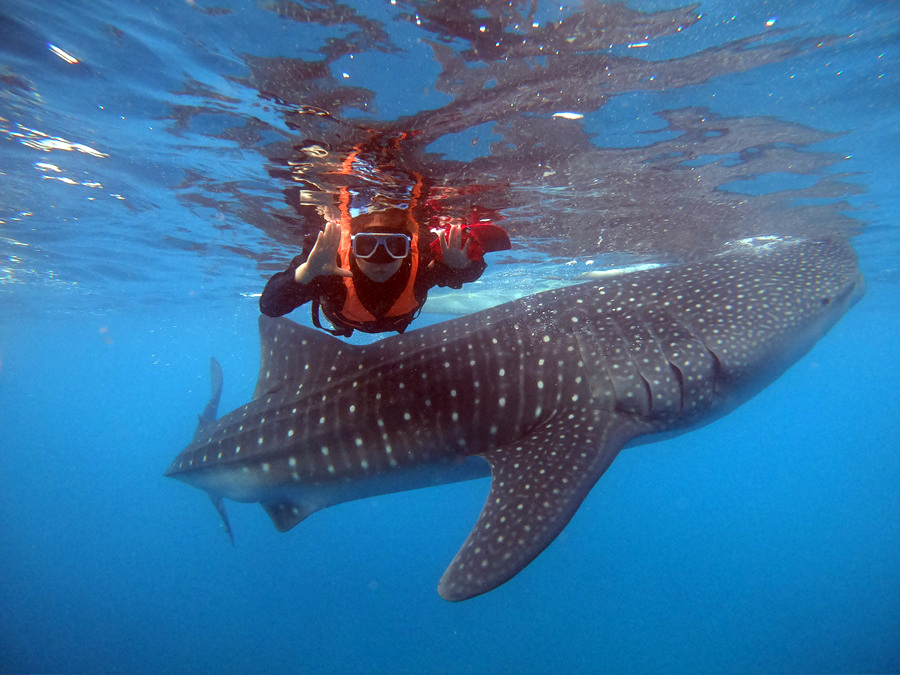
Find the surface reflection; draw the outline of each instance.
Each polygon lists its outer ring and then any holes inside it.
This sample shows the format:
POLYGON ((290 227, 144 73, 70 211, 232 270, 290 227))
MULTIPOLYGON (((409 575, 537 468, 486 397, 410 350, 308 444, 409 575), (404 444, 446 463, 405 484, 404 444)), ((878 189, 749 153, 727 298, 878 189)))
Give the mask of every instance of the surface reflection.
MULTIPOLYGON (((393 40, 387 25, 338 3, 277 2, 266 7, 285 19, 332 30, 310 59, 243 55, 251 75, 240 80, 271 105, 284 123, 283 129, 252 118, 220 135, 264 154, 270 175, 282 189, 285 203, 275 208, 236 184, 216 186, 217 192, 229 192, 242 218, 261 230, 279 246, 251 254, 268 270, 285 259, 279 248, 323 227, 315 208, 334 201, 341 186, 388 201, 401 199, 417 179, 428 186, 430 202, 443 217, 461 218, 480 209, 508 218, 505 223, 518 249, 563 259, 612 253, 669 262, 706 257, 732 241, 757 236, 846 236, 858 227, 839 198, 859 192, 838 170, 842 157, 809 149, 833 136, 795 123, 764 117, 728 117, 694 106, 654 112, 664 126, 646 135, 639 147, 605 148, 595 143, 595 115, 614 97, 637 92, 667 92, 806 54, 834 40, 825 36, 798 38, 778 29, 692 52, 692 30, 701 18, 695 6, 648 14, 617 4, 586 3, 581 9, 549 21, 538 3, 456 3, 395 3, 403 11, 393 19, 413 25, 418 40, 428 45, 440 70, 432 88, 450 98, 441 106, 388 120, 375 116, 376 91, 346 83, 336 63, 342 58, 403 52, 409 47, 393 40), (341 171, 350 153, 380 167, 377 175, 367 174, 363 162, 341 171), (777 176, 778 190, 766 189, 766 175, 777 176)), ((176 112, 181 126, 190 128, 191 118, 210 109, 182 107, 176 112)), ((199 198, 186 182, 180 195, 188 202, 199 198)), ((197 176, 196 183, 209 186, 216 178, 197 176)))

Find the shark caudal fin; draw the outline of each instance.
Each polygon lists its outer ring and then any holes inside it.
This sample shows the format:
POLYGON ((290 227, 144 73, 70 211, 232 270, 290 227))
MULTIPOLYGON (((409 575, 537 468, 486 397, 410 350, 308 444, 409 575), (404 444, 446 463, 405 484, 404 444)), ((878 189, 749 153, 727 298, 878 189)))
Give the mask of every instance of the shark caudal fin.
POLYGON ((224 503, 224 499, 220 496, 214 495, 208 493, 211 500, 221 520, 223 529, 230 539, 233 547, 235 543, 233 533, 227 513, 224 503))
POLYGON ((259 325, 261 348, 261 366, 255 391, 253 396, 254 400, 278 390, 286 384, 297 389, 298 393, 356 367, 360 360, 359 355, 360 347, 346 343, 332 336, 296 323, 286 318, 271 318, 260 314, 259 325))
POLYGON ((441 579, 437 590, 448 601, 461 601, 489 591, 511 579, 545 549, 566 526, 590 490, 633 434, 628 433, 627 424, 614 413, 580 409, 557 415, 522 441, 486 452, 482 456, 490 463, 492 475, 490 494, 473 529, 441 579))
MULTIPOLYGON (((193 438, 194 442, 200 441, 216 423, 223 386, 223 372, 220 364, 215 358, 210 357, 211 396, 203 411, 198 417, 198 424, 193 438)), ((234 538, 225 506, 223 498, 219 495, 207 493, 221 519, 223 528, 234 546, 234 538)))
POLYGON ((215 358, 211 356, 210 361, 211 391, 211 397, 198 419, 198 424, 193 439, 194 441, 198 441, 207 433, 207 429, 216 422, 218 415, 218 407, 220 402, 223 385, 223 374, 221 366, 215 358))

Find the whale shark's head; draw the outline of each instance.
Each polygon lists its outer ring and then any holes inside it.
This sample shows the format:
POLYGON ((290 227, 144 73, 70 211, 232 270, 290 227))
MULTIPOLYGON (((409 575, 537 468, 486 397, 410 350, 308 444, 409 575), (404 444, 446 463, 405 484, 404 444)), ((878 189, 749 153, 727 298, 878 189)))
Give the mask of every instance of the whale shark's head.
POLYGON ((711 316, 698 331, 702 340, 717 360, 725 380, 740 380, 735 405, 755 394, 809 350, 865 293, 865 282, 858 269, 856 256, 848 242, 823 241, 819 242, 777 237, 756 237, 738 242, 723 257, 731 258, 727 264, 728 273, 721 279, 697 280, 705 287, 704 294, 715 296, 719 287, 731 286, 727 301, 707 303, 711 316))

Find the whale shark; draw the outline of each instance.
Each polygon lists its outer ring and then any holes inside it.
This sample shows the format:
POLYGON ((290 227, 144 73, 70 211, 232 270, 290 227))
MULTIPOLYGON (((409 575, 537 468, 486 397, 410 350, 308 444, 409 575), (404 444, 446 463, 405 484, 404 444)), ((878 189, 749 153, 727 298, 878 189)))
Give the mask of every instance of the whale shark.
POLYGON ((283 318, 260 317, 261 367, 252 401, 216 419, 222 377, 213 361, 213 392, 192 441, 175 459, 165 474, 208 492, 230 533, 223 499, 260 503, 279 531, 287 531, 315 512, 342 502, 490 475, 490 492, 471 532, 441 578, 437 591, 448 601, 461 601, 489 591, 513 578, 557 537, 622 448, 682 433, 720 418, 767 386, 813 346, 863 294, 864 285, 853 250, 847 241, 760 237, 733 243, 723 252, 702 261, 656 267, 543 292, 359 347, 283 318))

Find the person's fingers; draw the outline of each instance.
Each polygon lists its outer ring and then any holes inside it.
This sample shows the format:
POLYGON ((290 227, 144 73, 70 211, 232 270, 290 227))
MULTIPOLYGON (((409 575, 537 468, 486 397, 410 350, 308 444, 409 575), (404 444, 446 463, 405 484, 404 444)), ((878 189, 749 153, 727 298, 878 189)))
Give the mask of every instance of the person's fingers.
POLYGON ((335 250, 339 247, 341 236, 341 226, 333 222, 329 222, 326 226, 324 234, 329 248, 335 250))
POLYGON ((309 266, 317 266, 317 261, 319 258, 323 249, 327 248, 327 243, 326 232, 320 231, 317 236, 316 241, 308 257, 307 262, 309 266))
POLYGON ((332 252, 336 253, 340 247, 341 239, 341 228, 338 226, 334 226, 330 234, 329 241, 329 247, 332 252))
POLYGON ((340 248, 342 233, 340 224, 329 220, 324 229, 320 234, 313 252, 316 256, 317 264, 320 270, 320 274, 332 275, 344 277, 353 277, 353 272, 344 269, 334 262, 340 248), (321 246, 318 245, 321 240, 321 246))

